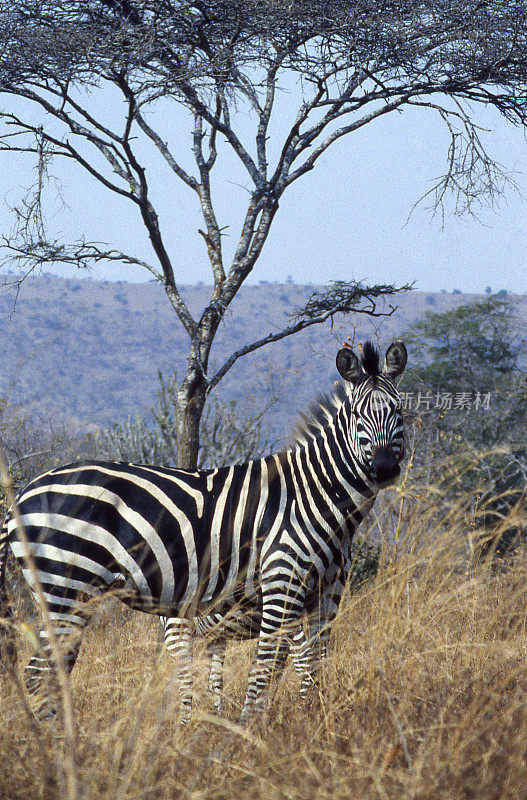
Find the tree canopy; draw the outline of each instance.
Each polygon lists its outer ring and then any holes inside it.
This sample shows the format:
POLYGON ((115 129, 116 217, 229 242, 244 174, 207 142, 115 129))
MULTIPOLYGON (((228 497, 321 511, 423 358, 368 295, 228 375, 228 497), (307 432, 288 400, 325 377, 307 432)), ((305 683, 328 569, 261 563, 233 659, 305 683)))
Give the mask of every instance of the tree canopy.
POLYGON ((519 316, 515 302, 511 299, 492 295, 443 312, 427 312, 424 318, 416 321, 404 335, 412 363, 404 389, 411 389, 416 397, 430 395, 433 399, 427 408, 428 426, 441 449, 449 452, 464 451, 469 447, 488 448, 514 445, 524 447, 527 443, 525 432, 527 388, 524 359, 527 349, 526 325, 519 316))
POLYGON ((196 463, 197 431, 206 396, 242 354, 341 312, 377 313, 375 299, 396 292, 395 286, 361 286, 350 280, 314 296, 282 332, 273 331, 236 351, 213 375, 209 375, 209 356, 215 333, 236 293, 257 263, 286 189, 314 168, 332 144, 391 112, 417 107, 440 114, 450 138, 446 172, 431 188, 432 201, 440 206, 449 190, 454 192, 459 212, 499 190, 504 176, 485 150, 473 113, 474 104, 491 105, 513 123, 525 125, 527 104, 527 1, 488 3, 477 0, 374 2, 367 0, 75 0, 0 0, 0 148, 13 154, 30 153, 36 158, 37 183, 14 209, 17 228, 3 239, 9 256, 27 271, 55 261, 82 266, 108 262, 140 265, 163 284, 189 339, 189 367, 180 389, 180 442, 193 441, 181 456, 183 463, 196 463), (42 200, 51 161, 70 160, 130 207, 130 225, 138 214, 153 250, 151 261, 113 246, 85 240, 82 230, 74 242, 53 239, 47 232, 42 200), (197 198, 203 219, 202 236, 214 281, 208 305, 195 316, 186 305, 178 287, 185 270, 170 252, 151 187, 160 174, 185 188, 197 198), (217 163, 233 156, 245 176, 240 225, 228 231, 234 244, 228 257, 224 245, 225 224, 218 215, 217 163), (191 162, 165 131, 189 125, 191 162), (96 99, 100 94, 112 97, 112 113, 96 99))
POLYGON ((409 349, 418 363, 412 375, 434 390, 440 389, 453 391, 476 386, 481 392, 494 391, 501 377, 520 372, 519 358, 526 353, 525 324, 521 322, 513 302, 508 299, 492 295, 443 312, 427 312, 424 318, 417 320, 405 334, 409 349))

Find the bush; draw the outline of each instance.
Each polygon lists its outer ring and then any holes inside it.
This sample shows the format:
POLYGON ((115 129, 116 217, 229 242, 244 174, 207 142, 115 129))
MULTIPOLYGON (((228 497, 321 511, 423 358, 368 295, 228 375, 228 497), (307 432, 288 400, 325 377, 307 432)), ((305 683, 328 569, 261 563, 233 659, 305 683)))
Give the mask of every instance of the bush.
MULTIPOLYGON (((140 415, 101 431, 97 438, 97 451, 104 457, 133 462, 146 462, 160 466, 175 467, 177 463, 176 432, 177 428, 176 407, 177 377, 167 381, 159 372, 158 404, 151 411, 151 420, 147 421, 140 415)), ((270 407, 276 402, 276 397, 262 409, 256 409, 252 415, 240 414, 236 401, 223 402, 213 397, 209 403, 202 418, 200 430, 200 450, 198 460, 198 468, 213 468, 239 463, 268 454, 273 449, 265 418, 270 407)))
POLYGON ((20 490, 37 475, 61 464, 78 459, 92 452, 93 442, 91 435, 83 433, 67 422, 53 419, 46 419, 13 406, 4 398, 0 403, 0 444, 16 491, 20 490))

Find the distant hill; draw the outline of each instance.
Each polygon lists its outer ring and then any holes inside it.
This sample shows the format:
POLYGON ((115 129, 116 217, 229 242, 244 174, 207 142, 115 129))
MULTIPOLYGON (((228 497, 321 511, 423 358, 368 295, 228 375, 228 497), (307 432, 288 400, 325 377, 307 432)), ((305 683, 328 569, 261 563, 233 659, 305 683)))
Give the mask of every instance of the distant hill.
MULTIPOLYGON (((1 392, 9 401, 45 418, 63 418, 84 428, 88 424, 102 425, 147 412, 155 402, 158 370, 182 375, 189 341, 160 285, 59 278, 46 275, 25 280, 16 300, 13 289, 0 289, 1 392)), ((387 344, 427 310, 443 311, 474 300, 473 295, 411 292, 396 297, 397 309, 390 317, 373 319, 363 315, 337 319, 333 325, 316 326, 239 359, 218 388, 222 398, 238 400, 241 410, 265 404, 274 392, 281 399, 273 409, 273 430, 289 433, 293 417, 320 391, 327 390, 337 378, 334 359, 337 348, 355 328, 357 342, 372 336, 387 344)), ((314 287, 263 282, 242 288, 218 333, 211 361, 211 373, 237 348, 282 327, 295 307, 303 305, 314 287)), ((181 293, 195 313, 208 301, 210 286, 184 286, 181 293)), ((521 297, 521 312, 527 319, 527 298, 521 297)))

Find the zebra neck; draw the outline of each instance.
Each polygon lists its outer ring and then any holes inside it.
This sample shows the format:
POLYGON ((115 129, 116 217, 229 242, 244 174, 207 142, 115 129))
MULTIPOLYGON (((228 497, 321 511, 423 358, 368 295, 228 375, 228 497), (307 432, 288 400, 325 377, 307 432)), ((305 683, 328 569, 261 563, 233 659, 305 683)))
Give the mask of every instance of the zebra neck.
POLYGON ((318 436, 289 452, 287 460, 292 464, 292 471, 299 491, 305 491, 300 482, 308 483, 311 496, 311 502, 316 505, 333 528, 340 528, 343 535, 351 535, 371 508, 378 492, 372 488, 358 462, 347 459, 345 454, 332 437, 318 436))

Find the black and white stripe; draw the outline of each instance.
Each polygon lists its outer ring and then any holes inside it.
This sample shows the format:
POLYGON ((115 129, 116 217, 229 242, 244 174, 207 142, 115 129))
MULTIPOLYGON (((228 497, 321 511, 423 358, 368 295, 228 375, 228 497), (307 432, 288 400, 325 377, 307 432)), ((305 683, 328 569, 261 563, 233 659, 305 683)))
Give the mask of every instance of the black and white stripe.
MULTIPOLYGON (((257 638, 260 629, 262 608, 260 595, 258 603, 232 608, 225 614, 216 612, 188 620, 161 616, 162 641, 175 662, 178 685, 183 704, 190 710, 192 691, 192 641, 197 637, 203 637, 209 664, 209 675, 208 688, 214 699, 213 707, 219 714, 223 708, 223 668, 228 642, 257 638)), ((354 560, 348 551, 342 569, 336 569, 333 581, 328 577, 329 584, 324 596, 320 598, 316 611, 308 619, 309 636, 305 638, 300 628, 287 639, 294 669, 301 678, 300 692, 303 696, 315 682, 318 664, 326 653, 331 623, 336 614, 347 583, 352 573, 354 560)))
MULTIPOLYGON (((313 651, 298 623, 304 613, 327 621, 333 612, 319 611, 321 600, 332 595, 336 575, 342 573, 353 532, 370 509, 380 488, 397 477, 405 450, 399 397, 394 380, 405 370, 405 346, 397 342, 388 348, 382 373, 376 349, 365 344, 361 362, 349 347, 337 354, 337 366, 345 382, 332 398, 317 403, 292 449, 244 464, 201 472, 110 462, 86 462, 58 468, 34 480, 19 496, 18 506, 56 634, 66 647, 68 668, 73 666, 91 607, 81 602, 114 588, 130 607, 156 614, 190 620, 217 612, 222 618, 241 603, 243 611, 261 607, 257 656, 251 671, 243 718, 261 708, 270 674, 283 660, 287 648, 285 636, 293 636, 300 653, 313 651)), ((0 541, 0 576, 4 576, 8 540, 30 586, 34 580, 25 562, 14 516, 8 516, 0 541)), ((42 684, 43 662, 31 659, 26 676, 31 695, 42 695, 42 716, 50 705, 42 684)), ((6 613, 5 589, 2 581, 0 611, 6 613)), ((39 659, 49 655, 45 639, 39 659)))
POLYGON ((187 714, 191 704, 193 679, 192 672, 192 652, 193 640, 197 637, 204 637, 206 652, 209 661, 209 675, 208 688, 214 699, 214 709, 218 712, 222 712, 223 702, 223 667, 228 641, 252 639, 258 636, 261 622, 261 602, 256 602, 249 608, 244 608, 240 605, 228 610, 225 614, 216 611, 206 615, 199 615, 189 620, 171 617, 161 617, 162 635, 167 651, 174 659, 179 692, 187 714))

